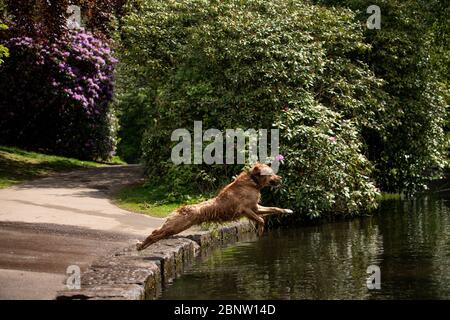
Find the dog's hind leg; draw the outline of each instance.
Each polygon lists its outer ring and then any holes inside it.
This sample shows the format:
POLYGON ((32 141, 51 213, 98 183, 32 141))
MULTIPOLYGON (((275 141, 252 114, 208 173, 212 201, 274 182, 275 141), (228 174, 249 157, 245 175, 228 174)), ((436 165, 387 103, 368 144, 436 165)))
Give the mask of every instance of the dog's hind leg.
POLYGON ((162 227, 153 231, 151 235, 146 238, 142 243, 137 244, 137 250, 139 251, 143 250, 152 244, 160 240, 171 236, 179 233, 187 229, 193 225, 191 221, 188 216, 180 215, 175 215, 168 218, 162 227))
POLYGON ((152 234, 145 239, 142 243, 138 243, 137 246, 137 250, 139 251, 143 250, 152 244, 173 234, 168 230, 166 230, 162 228, 156 230, 152 232, 152 234))
POLYGON ((155 230, 142 242, 137 243, 136 246, 136 248, 139 252, 140 251, 146 248, 152 244, 156 242, 161 239, 164 235, 163 230, 162 232, 161 228, 155 230))

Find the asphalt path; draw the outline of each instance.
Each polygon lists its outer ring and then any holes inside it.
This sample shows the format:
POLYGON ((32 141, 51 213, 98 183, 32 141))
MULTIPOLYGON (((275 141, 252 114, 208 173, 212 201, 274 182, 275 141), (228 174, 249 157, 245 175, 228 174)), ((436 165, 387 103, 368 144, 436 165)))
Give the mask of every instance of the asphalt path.
POLYGON ((164 220, 126 211, 115 206, 110 199, 112 194, 124 186, 142 181, 142 168, 138 166, 110 166, 99 168, 79 170, 32 181, 9 188, 0 190, 0 299, 54 299, 58 290, 66 288, 67 268, 76 264, 83 271, 97 258, 145 237, 154 229, 160 226, 164 220))

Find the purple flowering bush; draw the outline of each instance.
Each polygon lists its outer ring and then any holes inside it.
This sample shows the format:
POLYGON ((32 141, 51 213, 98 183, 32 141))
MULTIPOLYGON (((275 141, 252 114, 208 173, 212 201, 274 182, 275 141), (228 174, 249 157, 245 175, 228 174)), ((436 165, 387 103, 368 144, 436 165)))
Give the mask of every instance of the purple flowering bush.
POLYGON ((0 139, 0 144, 8 144, 86 159, 105 160, 111 157, 115 148, 115 121, 110 105, 113 98, 113 75, 117 60, 113 57, 109 45, 88 32, 68 31, 56 39, 48 39, 44 37, 11 37, 4 42, 10 53, 10 57, 0 68, 0 139))

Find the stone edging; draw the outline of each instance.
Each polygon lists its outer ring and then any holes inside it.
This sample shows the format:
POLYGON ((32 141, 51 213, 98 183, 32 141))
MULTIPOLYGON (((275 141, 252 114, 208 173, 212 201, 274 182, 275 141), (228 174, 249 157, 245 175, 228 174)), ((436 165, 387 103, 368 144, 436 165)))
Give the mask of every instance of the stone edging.
POLYGON ((255 226, 249 221, 243 221, 235 222, 222 226, 218 229, 207 231, 198 230, 186 232, 179 236, 168 239, 162 240, 141 252, 136 251, 134 243, 121 251, 111 255, 100 258, 94 262, 88 270, 81 275, 81 290, 64 290, 57 293, 57 300, 71 300, 76 299, 89 300, 147 300, 158 299, 164 287, 182 274, 185 269, 190 266, 199 254, 211 248, 238 241, 247 235, 256 233, 255 226))

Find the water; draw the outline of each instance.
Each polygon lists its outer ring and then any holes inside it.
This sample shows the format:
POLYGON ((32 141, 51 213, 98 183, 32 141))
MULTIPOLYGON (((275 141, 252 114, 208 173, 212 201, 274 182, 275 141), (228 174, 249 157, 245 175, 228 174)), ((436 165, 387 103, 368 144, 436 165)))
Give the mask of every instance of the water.
POLYGON ((240 243, 223 249, 216 250, 207 257, 198 261, 180 278, 164 291, 162 299, 450 299, 450 199, 440 198, 429 198, 413 201, 383 201, 378 213, 370 217, 291 229, 282 229, 269 232, 262 238, 240 243), (369 290, 366 285, 367 269, 368 265, 378 265, 381 271, 381 290, 369 290))

